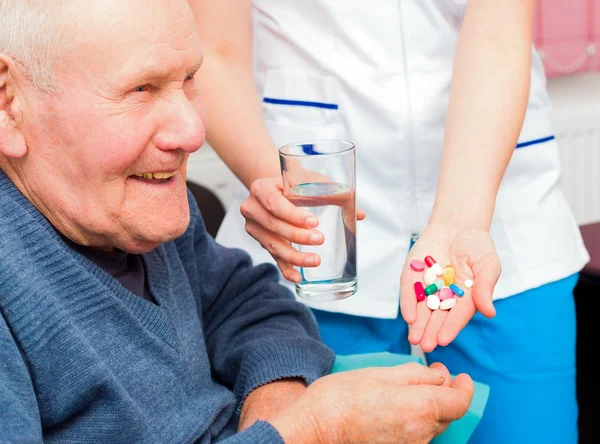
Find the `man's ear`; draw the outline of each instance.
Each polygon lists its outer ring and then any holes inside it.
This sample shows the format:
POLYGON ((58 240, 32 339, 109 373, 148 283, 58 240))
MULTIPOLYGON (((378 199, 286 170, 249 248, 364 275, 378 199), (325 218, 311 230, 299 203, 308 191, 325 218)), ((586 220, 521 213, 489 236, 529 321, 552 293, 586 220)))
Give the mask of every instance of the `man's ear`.
POLYGON ((17 121, 18 117, 15 112, 18 108, 19 97, 16 97, 17 90, 14 81, 14 70, 16 67, 13 61, 0 55, 0 155, 10 158, 19 158, 24 156, 27 151, 27 146, 23 135, 17 121))

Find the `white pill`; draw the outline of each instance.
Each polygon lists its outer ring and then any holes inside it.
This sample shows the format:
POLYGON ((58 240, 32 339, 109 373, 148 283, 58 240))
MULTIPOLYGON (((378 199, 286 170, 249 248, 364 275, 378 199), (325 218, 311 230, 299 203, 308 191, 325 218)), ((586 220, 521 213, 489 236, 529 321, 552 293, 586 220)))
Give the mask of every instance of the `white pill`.
POLYGON ((438 276, 442 276, 443 274, 443 270, 441 266, 437 263, 436 263, 431 266, 431 269, 435 270, 436 275, 438 276))
POLYGON ((436 295, 431 295, 427 297, 427 304, 428 308, 432 310, 436 310, 440 308, 440 300, 438 296, 436 295))
POLYGON ((465 279, 464 284, 466 288, 471 288, 473 285, 473 281, 469 279, 470 280, 466 280, 465 279))
POLYGON ((433 268, 429 268, 425 271, 424 276, 424 281, 426 285, 427 286, 428 286, 436 282, 438 278, 436 273, 434 269, 433 268))
POLYGON ((452 299, 446 299, 442 301, 441 302, 439 305, 439 309, 446 310, 448 310, 452 308, 456 305, 456 299, 454 298, 450 298, 452 299))

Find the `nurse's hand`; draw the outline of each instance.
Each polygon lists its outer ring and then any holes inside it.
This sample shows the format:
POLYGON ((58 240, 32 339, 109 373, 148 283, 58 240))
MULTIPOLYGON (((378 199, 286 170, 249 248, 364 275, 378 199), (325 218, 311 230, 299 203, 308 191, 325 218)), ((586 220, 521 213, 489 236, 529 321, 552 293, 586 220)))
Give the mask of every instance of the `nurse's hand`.
POLYGON ((401 311, 404 319, 410 326, 409 341, 414 345, 420 344, 423 352, 430 352, 438 345, 447 346, 467 324, 477 311, 490 318, 496 315, 492 300, 492 293, 501 272, 501 266, 492 239, 487 231, 479 227, 464 225, 458 226, 450 224, 430 224, 424 231, 409 253, 401 277, 401 311), (417 303, 414 288, 415 281, 423 281, 423 272, 414 271, 410 266, 411 261, 417 259, 423 261, 426 256, 431 256, 443 267, 450 264, 455 268, 457 285, 466 293, 461 297, 457 297, 457 304, 450 310, 430 310, 425 301, 417 303), (473 280, 474 284, 471 289, 464 287, 464 281, 468 279, 473 280))
MULTIPOLYGON (((313 214, 306 210, 296 207, 284 196, 280 176, 272 178, 258 179, 251 184, 249 197, 242 204, 240 210, 246 220, 245 229, 254 238, 270 253, 275 260, 283 276, 291 282, 301 282, 301 274, 292 267, 315 267, 319 265, 321 260, 317 254, 299 252, 289 244, 292 243, 307 245, 320 245, 325 241, 322 233, 315 229, 318 225, 319 221, 313 214)), ((365 218, 364 212, 357 210, 357 219, 361 220, 365 218)))

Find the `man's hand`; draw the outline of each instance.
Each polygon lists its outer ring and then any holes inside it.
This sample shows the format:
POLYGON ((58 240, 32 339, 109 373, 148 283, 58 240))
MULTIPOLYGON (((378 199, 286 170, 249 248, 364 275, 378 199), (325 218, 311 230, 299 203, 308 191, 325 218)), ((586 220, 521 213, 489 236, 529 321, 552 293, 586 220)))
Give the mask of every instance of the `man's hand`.
POLYGON ((273 414, 282 410, 292 405, 307 389, 305 382, 301 379, 286 379, 269 383, 257 388, 249 394, 245 400, 241 411, 240 420, 238 427, 238 433, 249 427, 258 420, 268 420, 273 414))
POLYGON ((453 381, 444 365, 436 363, 429 367, 413 363, 395 367, 371 368, 329 375, 314 382, 292 406, 274 415, 269 421, 278 431, 286 442, 315 444, 336 442, 347 443, 379 443, 404 442, 417 444, 428 443, 447 428, 451 421, 461 418, 467 411, 473 396, 473 382, 468 375, 460 374, 453 381))
POLYGON ((430 224, 422 234, 409 253, 401 277, 401 312, 406 322, 410 325, 409 341, 414 345, 420 344, 424 352, 430 352, 438 345, 447 346, 478 311, 487 317, 493 317, 495 313, 492 301, 492 294, 501 270, 500 263, 492 240, 488 232, 476 226, 455 226, 448 224, 430 224), (417 303, 414 288, 414 282, 423 280, 423 273, 412 270, 409 264, 414 259, 422 260, 427 256, 431 256, 442 266, 451 265, 455 268, 457 284, 465 291, 464 296, 458 298, 456 305, 450 311, 441 310, 431 311, 424 301, 417 303), (465 288, 463 283, 467 279, 473 280, 474 285, 471 289, 465 288))

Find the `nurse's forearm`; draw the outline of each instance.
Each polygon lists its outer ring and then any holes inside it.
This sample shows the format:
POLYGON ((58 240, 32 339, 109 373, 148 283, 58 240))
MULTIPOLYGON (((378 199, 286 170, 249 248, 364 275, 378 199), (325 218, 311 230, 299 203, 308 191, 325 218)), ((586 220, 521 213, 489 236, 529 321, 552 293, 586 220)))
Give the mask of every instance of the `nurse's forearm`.
POLYGON ((455 57, 452 87, 446 124, 444 146, 434 208, 430 219, 431 223, 449 222, 472 224, 489 229, 493 215, 497 191, 518 139, 527 106, 530 81, 531 37, 535 0, 470 0, 463 24, 455 57))
POLYGON ((209 143, 233 172, 248 188, 255 179, 262 177, 271 177, 279 174, 278 156, 264 122, 260 101, 254 85, 252 66, 252 39, 250 9, 251 0, 188 0, 194 13, 204 56, 204 64, 197 74, 196 83, 203 96, 208 116, 208 127, 207 138, 209 143))

